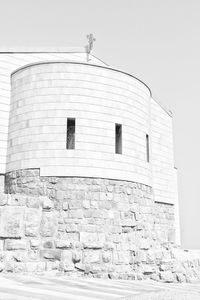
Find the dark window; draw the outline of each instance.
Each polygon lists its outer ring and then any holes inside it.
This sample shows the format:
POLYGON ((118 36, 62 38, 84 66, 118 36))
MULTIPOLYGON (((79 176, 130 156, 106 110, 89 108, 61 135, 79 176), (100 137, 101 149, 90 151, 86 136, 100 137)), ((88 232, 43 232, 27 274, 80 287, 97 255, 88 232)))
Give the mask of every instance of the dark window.
POLYGON ((68 118, 67 121, 67 135, 66 148, 69 149, 75 149, 75 119, 73 118, 68 118))
POLYGON ((150 135, 146 134, 146 159, 148 163, 150 160, 149 146, 149 136, 150 135))
POLYGON ((120 154, 122 154, 122 125, 120 124, 115 124, 115 153, 120 154))

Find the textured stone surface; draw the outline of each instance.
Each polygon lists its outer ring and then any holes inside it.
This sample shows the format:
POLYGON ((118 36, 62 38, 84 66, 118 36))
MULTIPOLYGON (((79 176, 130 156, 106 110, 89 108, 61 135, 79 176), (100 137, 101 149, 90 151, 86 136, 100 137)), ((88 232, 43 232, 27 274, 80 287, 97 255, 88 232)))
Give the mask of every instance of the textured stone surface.
POLYGON ((17 207, 8 206, 4 207, 1 207, 0 210, 0 237, 3 238, 7 237, 10 238, 15 238, 22 237, 23 231, 23 222, 24 208, 20 207, 17 207))
POLYGON ((39 233, 40 226, 41 220, 41 210, 39 210, 35 208, 26 208, 25 213, 25 235, 28 236, 33 237, 37 237, 39 233))
POLYGON ((178 282, 190 281, 199 276, 200 262, 200 257, 195 257, 191 260, 185 255, 179 262, 179 250, 174 243, 174 206, 154 201, 151 187, 136 183, 102 179, 82 178, 40 177, 38 170, 22 170, 6 174, 7 191, 15 194, 1 195, 2 203, 0 207, 0 232, 1 246, 0 261, 3 267, 3 271, 16 272, 34 272, 55 270, 62 272, 83 274, 92 276, 127 279, 137 279, 150 278, 167 282, 173 281, 178 282))
POLYGON ((57 219, 55 213, 44 212, 42 216, 42 218, 40 226, 40 230, 41 236, 46 237, 52 237, 54 234, 57 228, 57 219))

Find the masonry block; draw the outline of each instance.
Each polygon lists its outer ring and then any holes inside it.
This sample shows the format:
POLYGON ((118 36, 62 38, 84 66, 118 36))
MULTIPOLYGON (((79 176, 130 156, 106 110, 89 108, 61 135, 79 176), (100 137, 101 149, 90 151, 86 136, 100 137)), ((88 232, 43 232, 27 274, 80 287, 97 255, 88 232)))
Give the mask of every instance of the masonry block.
POLYGON ((25 211, 25 235, 28 236, 33 237, 37 237, 39 233, 40 228, 41 218, 42 213, 41 209, 33 208, 26 208, 25 211))
POLYGON ((41 236, 46 237, 50 237, 54 236, 54 235, 57 230, 58 224, 57 215, 53 212, 44 212, 42 216, 41 222, 40 225, 40 230, 41 236))
POLYGON ((0 208, 0 237, 5 238, 18 238, 23 236, 23 232, 24 228, 23 226, 24 208, 22 207, 11 207, 7 206, 7 207, 0 208))

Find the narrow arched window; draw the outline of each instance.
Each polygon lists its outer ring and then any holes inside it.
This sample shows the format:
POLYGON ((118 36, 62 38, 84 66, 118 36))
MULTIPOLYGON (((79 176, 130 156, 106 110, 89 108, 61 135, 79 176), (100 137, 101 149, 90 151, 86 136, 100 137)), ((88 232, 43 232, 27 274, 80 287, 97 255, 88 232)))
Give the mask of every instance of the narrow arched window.
POLYGON ((146 158, 147 162, 150 162, 150 156, 149 141, 149 136, 150 135, 146 134, 146 158))
POLYGON ((66 145, 66 149, 75 149, 75 118, 67 118, 67 130, 66 145))
POLYGON ((115 153, 120 154, 122 154, 122 125, 120 124, 115 124, 115 153))

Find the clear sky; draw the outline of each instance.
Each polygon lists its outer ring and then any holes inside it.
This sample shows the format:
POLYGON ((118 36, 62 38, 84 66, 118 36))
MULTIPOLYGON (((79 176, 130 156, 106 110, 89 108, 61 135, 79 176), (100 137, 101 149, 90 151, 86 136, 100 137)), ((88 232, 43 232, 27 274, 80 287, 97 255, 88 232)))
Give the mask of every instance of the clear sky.
POLYGON ((175 164, 178 168, 178 173, 182 244, 186 248, 200 248, 200 136, 199 132, 200 126, 200 18, 200 0, 194 0, 59 0, 0 0, 0 46, 84 46, 86 42, 86 34, 92 32, 97 40, 94 46, 94 54, 109 64, 131 73, 146 82, 152 90, 154 98, 158 100, 173 111, 174 126, 175 164))

